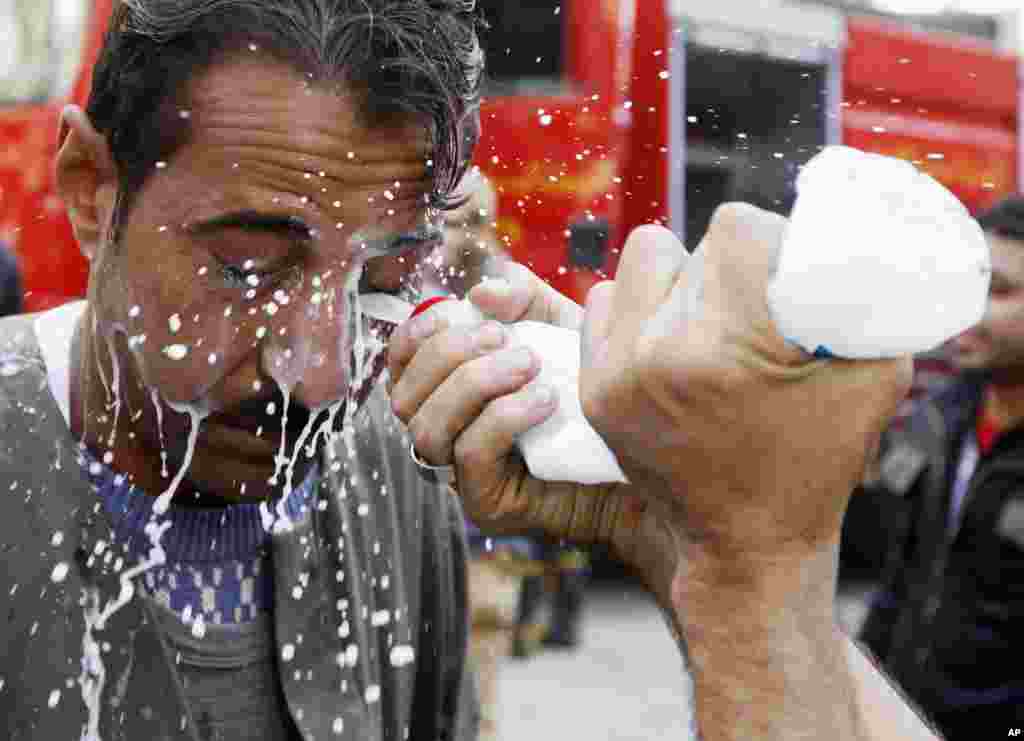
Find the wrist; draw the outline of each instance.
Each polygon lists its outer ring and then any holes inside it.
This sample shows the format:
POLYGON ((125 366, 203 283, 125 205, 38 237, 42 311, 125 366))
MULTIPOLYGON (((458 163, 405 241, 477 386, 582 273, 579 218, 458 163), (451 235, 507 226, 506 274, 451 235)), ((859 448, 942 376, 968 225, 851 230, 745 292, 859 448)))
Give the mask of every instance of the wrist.
POLYGON ((860 738, 861 732, 855 687, 848 668, 845 637, 834 619, 835 548, 780 555, 752 557, 748 554, 727 557, 690 545, 673 582, 671 614, 694 686, 697 723, 708 739, 819 737, 822 729, 834 730, 839 738, 860 738))
POLYGON ((834 622, 834 609, 838 548, 838 541, 810 546, 795 546, 767 551, 738 550, 713 543, 689 540, 683 542, 677 569, 672 580, 671 595, 673 610, 682 615, 681 628, 685 631, 698 616, 772 627, 780 616, 799 617, 801 626, 832 629, 834 622))

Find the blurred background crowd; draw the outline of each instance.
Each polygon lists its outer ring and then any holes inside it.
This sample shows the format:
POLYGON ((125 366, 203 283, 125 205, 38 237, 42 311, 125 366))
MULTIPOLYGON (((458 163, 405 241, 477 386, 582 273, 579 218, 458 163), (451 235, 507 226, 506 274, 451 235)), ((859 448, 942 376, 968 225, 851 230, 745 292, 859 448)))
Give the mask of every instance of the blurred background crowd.
MULTIPOLYGON (((975 738, 980 722, 1005 729, 1024 725, 1024 513, 1024 205, 1018 194, 1024 186, 1024 56, 1024 12, 1017 3, 922 0, 764 0, 481 0, 488 13, 488 79, 476 165, 463 185, 467 203, 446 215, 446 243, 428 258, 427 292, 462 295, 504 260, 519 260, 579 303, 596 282, 614 276, 619 250, 631 228, 654 220, 671 226, 692 250, 719 203, 741 199, 785 214, 795 200, 794 181, 799 168, 825 145, 841 143, 911 161, 951 189, 980 220, 992 247, 994 271, 989 310, 978 328, 918 359, 915 383, 852 504, 845 527, 837 608, 847 629, 860 635, 908 694, 933 717, 950 739, 975 738)), ((659 700, 649 681, 676 673, 670 640, 655 611, 611 558, 555 543, 485 537, 469 523, 474 556, 470 571, 473 659, 478 669, 486 738, 518 738, 532 728, 569 728, 593 738, 654 738, 686 726, 677 701, 686 689, 673 684, 659 700), (608 686, 609 707, 573 706, 572 695, 550 696, 551 686, 577 683, 608 686), (624 631, 651 633, 648 665, 615 652, 615 634, 624 631), (650 727, 618 727, 615 703, 636 701, 651 707, 650 727)), ((0 4, 0 315, 46 309, 83 294, 86 269, 54 189, 51 170, 58 114, 65 103, 84 101, 105 21, 115 0, 3 0, 0 4)))

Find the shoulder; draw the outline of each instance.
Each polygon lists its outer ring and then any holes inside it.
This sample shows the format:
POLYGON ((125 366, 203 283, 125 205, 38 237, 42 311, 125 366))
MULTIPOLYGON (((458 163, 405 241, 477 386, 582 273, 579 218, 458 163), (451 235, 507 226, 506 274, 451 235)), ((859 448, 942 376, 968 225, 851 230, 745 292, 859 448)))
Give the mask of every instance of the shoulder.
POLYGON ((0 411, 5 412, 9 409, 12 401, 22 398, 28 393, 34 391, 38 394, 40 390, 45 391, 46 369, 34 329, 35 315, 16 315, 0 318, 0 411), (40 388, 40 379, 44 382, 40 388))

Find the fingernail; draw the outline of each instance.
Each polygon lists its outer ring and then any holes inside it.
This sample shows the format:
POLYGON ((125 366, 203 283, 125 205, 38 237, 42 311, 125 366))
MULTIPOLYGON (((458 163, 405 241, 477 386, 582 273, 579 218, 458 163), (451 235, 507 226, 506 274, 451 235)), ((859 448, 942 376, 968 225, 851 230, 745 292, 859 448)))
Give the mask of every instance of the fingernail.
POLYGON ((409 328, 410 336, 415 340, 421 340, 433 334, 436 325, 434 316, 428 312, 415 318, 412 322, 409 328))
POLYGON ((475 343, 477 348, 483 350, 497 349, 505 343, 506 337, 506 333, 503 327, 497 322, 487 322, 476 332, 475 343))

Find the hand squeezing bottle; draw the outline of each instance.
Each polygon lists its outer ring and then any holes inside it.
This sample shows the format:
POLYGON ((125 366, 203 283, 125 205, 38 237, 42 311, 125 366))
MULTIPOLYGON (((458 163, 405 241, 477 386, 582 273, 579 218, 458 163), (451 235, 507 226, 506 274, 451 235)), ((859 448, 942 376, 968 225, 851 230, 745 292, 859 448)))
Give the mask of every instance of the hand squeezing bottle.
MULTIPOLYGON (((963 205, 939 183, 906 162, 841 147, 829 147, 807 164, 797 180, 798 196, 784 238, 776 270, 767 291, 768 306, 781 335, 814 356, 859 359, 896 357, 930 350, 974 325, 984 314, 991 271, 989 252, 982 231, 963 205)), ((523 434, 516 443, 532 475, 543 480, 592 484, 628 481, 613 453, 584 417, 579 397, 580 333, 538 322, 518 322, 509 326, 513 342, 531 347, 541 358, 541 371, 536 381, 556 388, 560 402, 552 417, 523 434)), ((450 326, 480 323, 486 318, 470 301, 427 301, 418 309, 441 312, 450 326)), ((363 295, 364 312, 395 322, 410 317, 412 307, 389 296, 363 295)), ((699 310, 702 251, 696 251, 689 267, 691 310, 699 310)))

